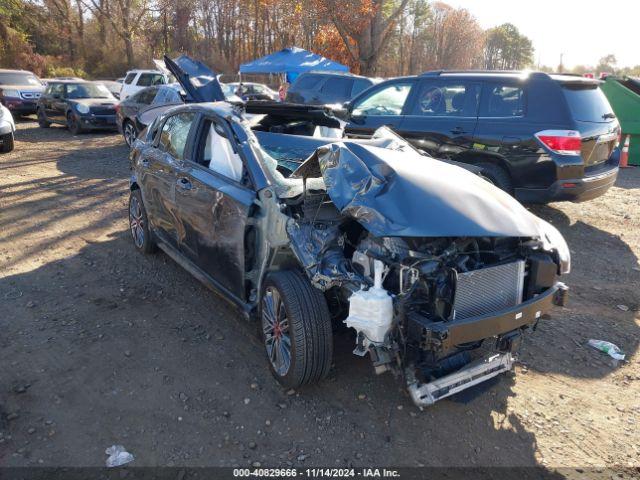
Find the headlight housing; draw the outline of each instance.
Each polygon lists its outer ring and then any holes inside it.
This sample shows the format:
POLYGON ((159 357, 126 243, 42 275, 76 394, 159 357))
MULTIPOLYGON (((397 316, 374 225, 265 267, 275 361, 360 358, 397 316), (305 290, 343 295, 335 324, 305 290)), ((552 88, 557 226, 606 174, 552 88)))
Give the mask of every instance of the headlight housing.
POLYGON ((79 103, 75 107, 79 114, 88 114, 90 110, 90 109, 87 105, 79 103))
POLYGON ((7 97, 9 97, 20 98, 20 94, 19 90, 11 89, 2 89, 2 96, 7 97))
POLYGON ((571 267, 571 257, 569 247, 561 233, 551 224, 541 219, 538 219, 538 223, 540 232, 540 237, 543 243, 543 249, 549 251, 556 251, 560 262, 560 274, 566 274, 570 273, 571 267))

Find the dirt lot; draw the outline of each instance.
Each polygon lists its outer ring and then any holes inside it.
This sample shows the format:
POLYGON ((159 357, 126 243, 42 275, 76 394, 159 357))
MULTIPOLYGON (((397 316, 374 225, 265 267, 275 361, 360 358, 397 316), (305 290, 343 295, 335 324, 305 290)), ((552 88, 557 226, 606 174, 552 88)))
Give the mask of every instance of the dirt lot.
POLYGON ((147 258, 134 251, 127 229, 128 171, 127 150, 118 134, 88 134, 74 137, 62 128, 40 129, 34 121, 21 121, 15 151, 0 158, 0 466, 104 466, 106 447, 119 442, 137 457, 133 465, 244 466, 372 466, 471 466, 504 465, 586 468, 592 466, 640 467, 640 357, 638 353, 640 326, 640 168, 627 169, 607 196, 585 204, 556 204, 534 210, 565 233, 573 254, 573 271, 566 281, 572 287, 570 307, 559 309, 528 338, 515 375, 502 377, 489 389, 418 411, 391 376, 374 376, 369 360, 352 356, 352 337, 345 333, 336 338, 335 366, 328 380, 298 392, 283 391, 270 376, 260 343, 237 313, 161 253, 147 258), (610 340, 626 350, 628 361, 616 366, 607 356, 584 346, 589 338, 610 340))

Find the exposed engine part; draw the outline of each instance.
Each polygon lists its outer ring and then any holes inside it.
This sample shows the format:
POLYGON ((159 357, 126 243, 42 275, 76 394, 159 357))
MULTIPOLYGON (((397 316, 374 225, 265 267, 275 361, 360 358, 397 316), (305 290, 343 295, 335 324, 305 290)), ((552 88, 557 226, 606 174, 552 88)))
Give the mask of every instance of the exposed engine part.
POLYGON ((382 288, 382 277, 384 266, 380 260, 374 260, 374 285, 370 289, 357 291, 349 298, 349 315, 345 321, 346 325, 355 329, 358 334, 357 345, 354 353, 363 356, 371 344, 379 346, 384 344, 388 333, 392 326, 394 313, 392 299, 388 292, 382 288))

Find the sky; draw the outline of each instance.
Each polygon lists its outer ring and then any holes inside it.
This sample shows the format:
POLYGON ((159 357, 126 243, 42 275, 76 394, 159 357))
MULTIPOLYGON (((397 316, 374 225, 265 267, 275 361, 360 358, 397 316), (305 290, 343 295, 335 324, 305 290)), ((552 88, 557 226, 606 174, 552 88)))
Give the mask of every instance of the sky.
POLYGON ((534 63, 556 68, 560 61, 560 55, 563 54, 563 64, 569 68, 579 65, 596 65, 601 57, 611 53, 616 56, 619 67, 640 65, 640 49, 638 44, 640 23, 640 3, 636 0, 504 0, 443 0, 451 6, 465 8, 471 12, 485 29, 508 22, 514 24, 521 32, 532 40, 535 51, 534 63))

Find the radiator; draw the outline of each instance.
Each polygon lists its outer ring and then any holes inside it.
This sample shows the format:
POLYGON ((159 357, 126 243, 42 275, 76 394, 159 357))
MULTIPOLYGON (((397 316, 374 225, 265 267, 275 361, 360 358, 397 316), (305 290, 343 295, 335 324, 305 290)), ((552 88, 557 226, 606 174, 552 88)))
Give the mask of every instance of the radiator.
POLYGON ((464 319, 496 312, 522 303, 525 268, 525 261, 517 261, 511 263, 489 267, 469 272, 459 273, 457 277, 457 282, 454 300, 454 319, 464 319))

